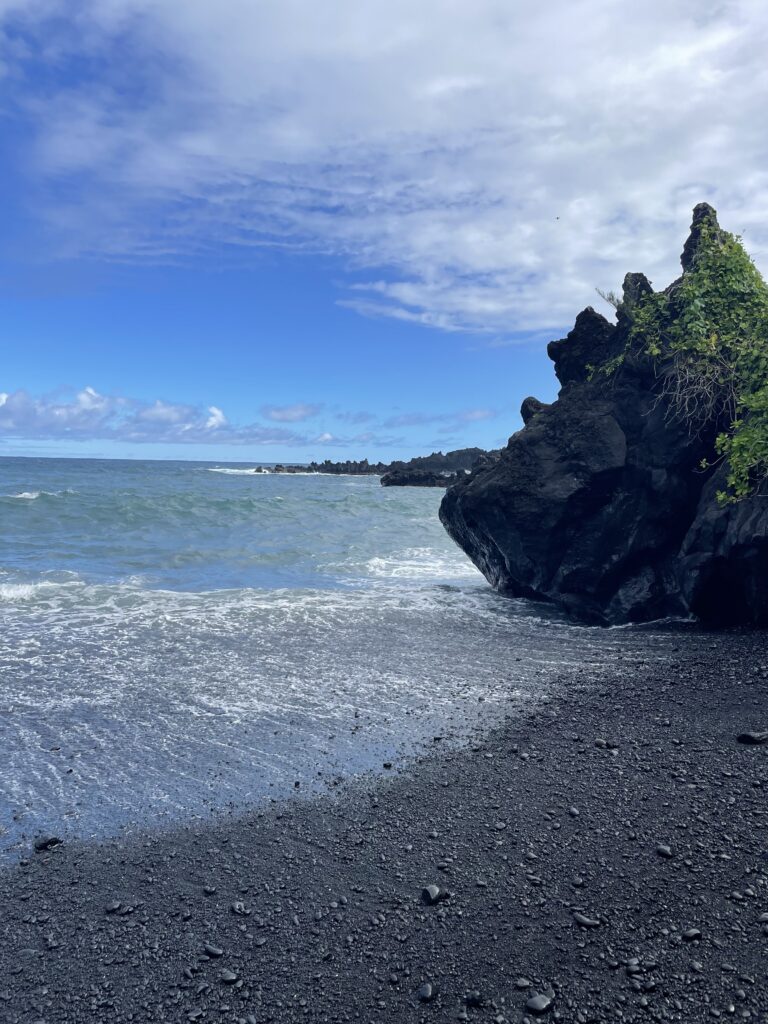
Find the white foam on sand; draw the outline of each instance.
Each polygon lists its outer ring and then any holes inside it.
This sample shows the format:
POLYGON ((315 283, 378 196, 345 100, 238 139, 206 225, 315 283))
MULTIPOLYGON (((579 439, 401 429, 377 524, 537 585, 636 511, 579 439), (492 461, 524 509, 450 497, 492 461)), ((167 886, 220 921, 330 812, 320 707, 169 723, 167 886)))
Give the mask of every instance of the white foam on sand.
POLYGON ((446 553, 427 547, 419 547, 408 549, 385 557, 377 556, 368 560, 365 567, 370 576, 392 579, 430 580, 434 579, 441 580, 455 578, 482 579, 482 573, 467 559, 452 557, 446 553))

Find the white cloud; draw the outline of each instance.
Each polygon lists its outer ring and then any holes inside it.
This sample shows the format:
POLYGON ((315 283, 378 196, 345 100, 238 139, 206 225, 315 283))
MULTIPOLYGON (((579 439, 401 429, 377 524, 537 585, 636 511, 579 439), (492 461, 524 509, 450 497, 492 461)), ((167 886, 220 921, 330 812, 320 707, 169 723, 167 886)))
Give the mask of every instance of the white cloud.
POLYGON ((276 422, 285 422, 289 423, 302 422, 315 416, 321 411, 322 406, 318 404, 296 403, 296 404, 285 406, 263 406, 260 413, 266 418, 276 422))
POLYGON ((512 0, 420 0, 336 0, 331 5, 304 0, 185 0, 183 18, 176 0, 84 0, 75 8, 66 0, 21 4, 0 0, 0 23, 13 28, 0 46, 0 62, 14 71, 5 78, 7 109, 35 122, 36 148, 24 161, 39 182, 68 182, 68 188, 37 192, 35 202, 63 252, 95 253, 118 259, 164 260, 275 245, 341 255, 356 269, 369 268, 370 278, 341 300, 364 315, 391 316, 447 330, 472 328, 494 332, 562 325, 594 297, 594 286, 614 287, 627 269, 646 271, 659 286, 677 274, 676 259, 694 202, 707 198, 719 208, 724 225, 742 233, 764 267, 768 258, 768 133, 761 130, 768 96, 768 9, 762 0, 653 0, 632 6, 609 0, 557 0, 536 6, 512 0), (19 39, 34 39, 36 86, 23 75, 29 54, 19 39))
POLYGON ((215 430, 227 426, 227 420, 222 410, 215 406, 209 406, 208 411, 209 415, 205 425, 207 430, 215 430))
POLYGON ((193 412, 188 406, 170 404, 157 400, 151 405, 141 409, 136 413, 136 419, 149 423, 168 424, 180 424, 185 422, 193 412))
POLYGON ((306 438, 284 429, 253 424, 231 427, 221 409, 215 406, 199 409, 192 406, 166 403, 160 400, 148 403, 121 396, 105 396, 89 386, 72 395, 63 394, 33 396, 22 390, 3 394, 0 401, 0 438, 87 440, 121 440, 142 443, 179 443, 284 444, 289 445, 305 443, 306 438))
POLYGON ((118 415, 122 406, 120 400, 101 395, 88 386, 67 399, 59 395, 42 398, 35 397, 22 390, 5 394, 5 399, 0 406, 0 435, 11 436, 27 436, 29 430, 33 436, 74 436, 101 432, 113 417, 118 415))

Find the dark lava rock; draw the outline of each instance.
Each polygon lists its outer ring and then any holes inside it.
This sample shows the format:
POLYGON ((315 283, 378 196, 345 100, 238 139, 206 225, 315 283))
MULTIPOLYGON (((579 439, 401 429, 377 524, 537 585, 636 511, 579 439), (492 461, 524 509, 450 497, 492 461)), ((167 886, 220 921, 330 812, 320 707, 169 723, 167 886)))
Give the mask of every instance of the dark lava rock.
POLYGON ((700 203, 694 208, 690 234, 685 243, 680 259, 684 272, 692 269, 697 250, 701 239, 702 229, 706 229, 717 234, 721 234, 715 211, 708 203, 700 203))
POLYGON ((61 844, 63 840, 54 836, 49 837, 41 837, 34 842, 34 847, 37 852, 43 852, 48 851, 61 844))
POLYGON ((393 470, 381 476, 381 486, 409 486, 432 487, 447 487, 457 483, 460 474, 444 474, 440 472, 425 470, 393 470))
MULTIPOLYGON (((643 340, 631 338, 632 308, 652 287, 641 273, 627 275, 616 325, 589 307, 579 314, 567 338, 549 343, 548 352, 562 387, 556 403, 535 409, 526 405, 526 426, 511 437, 497 461, 451 486, 441 504, 440 518, 452 537, 498 590, 514 596, 549 601, 583 620, 604 625, 694 615, 713 625, 768 623, 768 502, 757 496, 722 506, 716 493, 724 488, 727 464, 701 471, 702 460, 711 460, 719 423, 707 422, 696 432, 674 415, 663 386, 673 369, 669 351, 654 361, 646 354, 643 340), (613 361, 617 367, 613 372, 598 372, 613 361)), ((719 232, 714 210, 703 204, 697 206, 683 256, 684 271, 691 270, 704 226, 719 232)))
POLYGON ((748 745, 759 745, 768 743, 768 731, 763 732, 748 732, 742 733, 737 736, 737 742, 748 745))
POLYGON ((497 450, 493 451, 484 451, 478 448, 469 448, 456 450, 448 453, 436 452, 429 456, 417 457, 405 462, 394 462, 384 469, 380 482, 384 486, 404 486, 449 487, 462 480, 470 471, 479 472, 495 463, 501 453, 497 450))
POLYGON ((549 404, 542 402, 534 397, 530 396, 523 400, 521 407, 520 413, 525 425, 538 413, 545 409, 549 408, 549 404))

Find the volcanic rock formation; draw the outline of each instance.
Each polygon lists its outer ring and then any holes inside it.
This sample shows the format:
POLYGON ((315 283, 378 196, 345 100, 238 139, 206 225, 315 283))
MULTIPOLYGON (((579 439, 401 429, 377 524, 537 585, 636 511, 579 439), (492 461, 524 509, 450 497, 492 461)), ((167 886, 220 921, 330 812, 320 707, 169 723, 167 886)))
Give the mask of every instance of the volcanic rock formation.
MULTIPOLYGON (((603 625, 694 615, 709 624, 768 623, 768 499, 757 491, 737 502, 718 500, 728 475, 728 465, 714 463, 715 438, 722 429, 722 415, 692 427, 673 406, 664 382, 673 361, 670 351, 652 354, 633 328, 635 310, 653 291, 643 274, 627 274, 615 325, 589 307, 579 314, 572 332, 547 347, 562 389, 552 406, 526 398, 523 409, 524 428, 512 436, 496 462, 478 468, 448 490, 439 510, 443 525, 496 589, 511 595, 552 602, 580 619, 603 625)), ((713 208, 699 204, 681 261, 686 274, 693 270, 702 237, 719 239, 722 235, 713 208)), ((681 278, 663 293, 673 296, 681 278)))

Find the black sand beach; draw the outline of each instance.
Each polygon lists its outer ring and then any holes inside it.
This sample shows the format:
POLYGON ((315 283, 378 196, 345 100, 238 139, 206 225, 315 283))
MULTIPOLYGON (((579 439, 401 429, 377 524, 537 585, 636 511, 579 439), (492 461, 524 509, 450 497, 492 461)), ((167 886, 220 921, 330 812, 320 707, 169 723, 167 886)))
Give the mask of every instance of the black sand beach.
POLYGON ((768 1020, 768 746, 738 743, 738 733, 768 729, 768 647, 765 634, 746 634, 681 634, 676 662, 622 661, 596 684, 587 668, 564 681, 560 692, 466 751, 436 752, 382 780, 350 785, 325 798, 287 803, 244 818, 96 845, 63 844, 0 872, 0 1022, 246 1021, 523 1022, 539 1017, 562 1022, 768 1020), (432 884, 436 902, 429 906, 421 890, 432 884))

